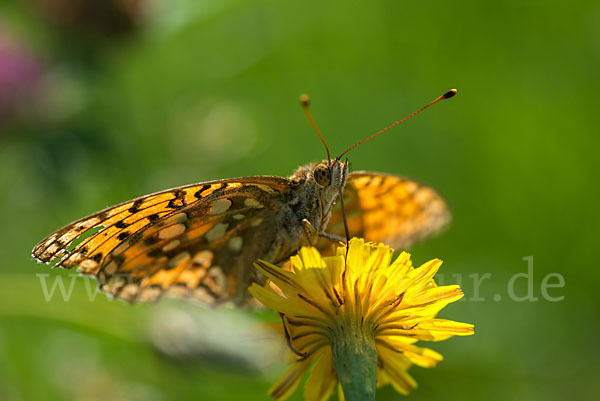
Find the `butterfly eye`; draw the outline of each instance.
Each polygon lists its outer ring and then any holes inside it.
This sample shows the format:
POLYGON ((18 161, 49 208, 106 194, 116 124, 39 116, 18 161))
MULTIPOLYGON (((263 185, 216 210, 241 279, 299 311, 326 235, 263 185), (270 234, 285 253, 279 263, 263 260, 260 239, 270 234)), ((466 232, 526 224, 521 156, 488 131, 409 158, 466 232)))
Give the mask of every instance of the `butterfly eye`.
POLYGON ((314 168, 313 173, 313 177, 317 183, 319 185, 323 187, 328 186, 330 185, 331 181, 331 174, 329 169, 326 165, 322 164, 319 164, 314 168))

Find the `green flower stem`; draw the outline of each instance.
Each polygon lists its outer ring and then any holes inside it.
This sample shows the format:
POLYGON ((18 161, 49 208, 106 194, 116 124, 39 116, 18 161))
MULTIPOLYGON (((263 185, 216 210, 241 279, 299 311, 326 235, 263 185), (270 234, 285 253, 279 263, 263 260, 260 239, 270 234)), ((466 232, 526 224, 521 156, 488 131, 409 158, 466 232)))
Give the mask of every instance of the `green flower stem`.
POLYGON ((355 324, 352 324, 337 328, 332 344, 332 350, 333 358, 339 381, 341 383, 346 401, 375 401, 376 384, 377 355, 374 338, 372 333, 365 333, 355 324))

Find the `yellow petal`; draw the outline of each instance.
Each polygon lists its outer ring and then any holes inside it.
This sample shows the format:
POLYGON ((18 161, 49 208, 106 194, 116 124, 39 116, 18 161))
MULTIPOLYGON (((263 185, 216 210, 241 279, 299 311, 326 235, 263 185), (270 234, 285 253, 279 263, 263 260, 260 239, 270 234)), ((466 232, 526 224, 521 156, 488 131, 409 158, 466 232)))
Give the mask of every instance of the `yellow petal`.
POLYGON ((356 238, 354 238, 350 241, 349 248, 347 258, 347 267, 346 274, 348 279, 352 282, 359 276, 363 268, 366 263, 369 256, 369 252, 370 248, 364 244, 364 240, 356 238))
POLYGON ((303 295, 311 299, 318 304, 326 308, 329 303, 326 298, 325 293, 329 292, 331 294, 331 289, 333 286, 331 279, 330 273, 327 268, 309 268, 296 275, 296 281, 304 288, 310 288, 310 293, 304 293, 303 295))
POLYGON ((415 352, 407 350, 405 351, 405 355, 415 364, 422 367, 433 367, 437 365, 437 363, 443 360, 443 356, 435 351, 428 348, 423 348, 414 346, 410 346, 415 350, 415 352))
POLYGON ((474 326, 471 324, 442 319, 433 319, 426 321, 419 322, 419 328, 427 330, 434 336, 434 341, 438 341, 443 340, 455 335, 460 336, 465 336, 474 334, 474 326))
POLYGON ((335 368, 333 364, 331 351, 323 352, 313 369, 310 376, 305 385, 305 401, 323 401, 328 400, 333 391, 335 385, 337 381, 337 376, 335 372, 335 368))
POLYGON ((330 277, 329 278, 332 287, 338 284, 341 277, 342 272, 345 266, 345 261, 344 257, 340 256, 332 256, 324 258, 330 277))
POLYGON ((417 382, 406 372, 410 364, 406 357, 399 353, 397 353, 384 347, 378 346, 377 348, 379 357, 381 361, 383 371, 396 390, 397 391, 405 395, 417 387, 417 382))
POLYGON ((385 339, 379 339, 378 342, 381 346, 385 346, 388 348, 392 348, 403 354, 413 363, 422 367, 433 367, 437 365, 437 363, 443 360, 443 356, 435 351, 428 348, 419 347, 408 343, 404 341, 398 340, 398 337, 387 337, 386 335, 385 339))
POLYGON ((341 384, 340 382, 338 385, 338 400, 341 401, 345 401, 345 398, 341 384))
POLYGON ((269 389, 268 394, 279 401, 284 400, 290 396, 296 389, 309 366, 312 359, 309 358, 295 363, 289 368, 286 371, 273 386, 269 389))
POLYGON ((452 285, 450 286, 436 287, 425 289, 427 290, 414 292, 409 290, 406 294, 404 299, 407 304, 417 305, 440 301, 444 301, 447 304, 461 299, 464 295, 459 286, 457 285, 452 285))
POLYGON ((261 272, 286 294, 295 294, 298 292, 305 292, 304 288, 301 287, 296 280, 295 275, 291 272, 287 271, 269 263, 261 260, 254 263, 255 268, 261 272))
POLYGON ((408 358, 407 358, 400 352, 391 348, 384 343, 380 341, 376 341, 376 347, 379 358, 383 364, 384 370, 388 366, 392 366, 398 370, 406 370, 411 367, 412 364, 408 358))
POLYGON ((293 271, 296 272, 303 269, 303 264, 302 260, 298 254, 295 255, 291 257, 290 258, 290 263, 293 271))
POLYGON ((426 286, 428 282, 432 279, 439 269, 442 263, 442 261, 438 259, 434 259, 430 261, 425 263, 418 268, 414 270, 408 274, 408 280, 404 284, 408 288, 413 287, 426 286))
POLYGON ((413 266, 412 262, 410 258, 411 257, 410 253, 403 251, 390 266, 393 271, 397 272, 402 275, 406 275, 409 272, 413 270, 413 266))
POLYGON ((302 247, 298 253, 299 256, 302 261, 302 269, 318 268, 322 268, 326 267, 325 261, 323 259, 316 248, 312 247, 302 247))
POLYGON ((365 270, 369 271, 381 269, 385 269, 390 263, 393 252, 389 247, 382 244, 378 244, 376 248, 371 253, 365 265, 365 270))
POLYGON ((294 316, 303 312, 303 309, 290 300, 279 295, 274 292, 269 288, 263 287, 254 282, 248 291, 260 302, 267 307, 290 316, 294 316))

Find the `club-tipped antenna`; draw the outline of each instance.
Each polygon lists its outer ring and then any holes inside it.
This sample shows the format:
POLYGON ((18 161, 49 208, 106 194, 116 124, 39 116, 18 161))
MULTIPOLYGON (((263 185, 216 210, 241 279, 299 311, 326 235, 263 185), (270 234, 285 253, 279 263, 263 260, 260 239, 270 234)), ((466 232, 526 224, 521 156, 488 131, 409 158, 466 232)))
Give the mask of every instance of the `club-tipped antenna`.
POLYGON ((348 226, 345 209, 344 204, 343 196, 343 192, 341 187, 338 188, 339 193, 339 197, 342 215, 343 222, 344 226, 346 242, 346 257, 347 257, 350 238, 349 228, 348 226))
POLYGON ((442 100, 448 99, 452 97, 457 93, 457 89, 451 89, 445 93, 421 108, 403 119, 394 123, 382 130, 360 141, 346 150, 341 155, 336 158, 336 160, 340 160, 343 156, 356 147, 361 144, 383 133, 407 120, 413 117, 434 104, 442 100))
POLYGON ((329 163, 331 166, 331 161, 330 152, 322 134, 316 125, 314 121, 310 112, 310 97, 306 94, 302 94, 300 97, 300 101, 304 111, 307 119, 310 124, 319 137, 325 147, 329 163))

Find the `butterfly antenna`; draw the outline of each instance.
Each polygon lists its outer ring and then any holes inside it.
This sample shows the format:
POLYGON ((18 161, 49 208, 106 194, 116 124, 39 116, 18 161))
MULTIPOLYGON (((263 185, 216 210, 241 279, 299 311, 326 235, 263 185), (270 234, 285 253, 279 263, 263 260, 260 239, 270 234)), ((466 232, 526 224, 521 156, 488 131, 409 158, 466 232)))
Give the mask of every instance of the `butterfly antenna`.
POLYGON ((339 194, 340 204, 341 208, 342 218, 344 226, 346 239, 346 261, 348 254, 350 237, 348 225, 345 210, 343 196, 342 188, 340 187, 338 188, 339 194))
POLYGON ((448 99, 452 97, 457 93, 457 89, 451 89, 445 93, 421 108, 408 116, 399 121, 396 122, 382 130, 360 141, 345 151, 339 156, 335 160, 340 160, 343 156, 356 147, 361 144, 383 133, 407 120, 413 117, 434 104, 442 100, 448 99))
POLYGON ((300 97, 300 101, 307 119, 310 124, 319 137, 325 147, 327 154, 329 165, 331 165, 331 161, 330 152, 322 134, 316 125, 314 121, 310 112, 310 97, 306 94, 302 94, 300 97))

